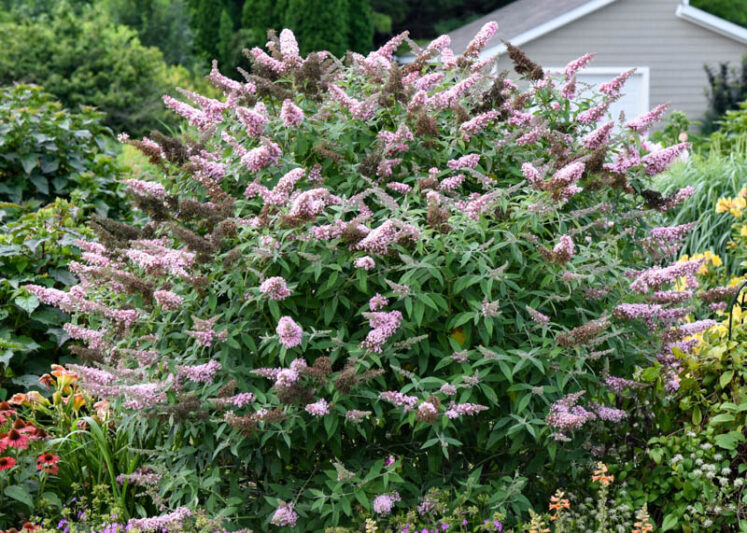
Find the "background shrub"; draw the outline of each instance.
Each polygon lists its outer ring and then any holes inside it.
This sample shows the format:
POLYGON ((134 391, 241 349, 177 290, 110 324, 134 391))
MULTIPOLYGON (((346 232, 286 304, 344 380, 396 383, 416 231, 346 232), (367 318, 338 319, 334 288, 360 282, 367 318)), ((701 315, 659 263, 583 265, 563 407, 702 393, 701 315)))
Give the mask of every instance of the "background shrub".
POLYGON ((124 196, 117 178, 121 170, 114 156, 111 133, 101 122, 103 115, 90 108, 84 108, 75 113, 63 108, 60 102, 37 86, 18 84, 0 88, 0 201, 18 204, 29 202, 33 205, 46 204, 57 198, 75 199, 79 206, 94 210, 102 216, 120 217, 124 206, 124 196))
POLYGON ((34 83, 45 87, 70 108, 76 108, 80 105, 94 106, 104 113, 106 124, 118 131, 123 130, 142 134, 151 128, 161 125, 165 118, 160 97, 172 89, 175 74, 182 79, 178 85, 187 86, 186 71, 170 70, 158 49, 143 47, 135 31, 127 27, 114 25, 101 10, 86 7, 79 14, 65 3, 59 3, 41 22, 30 18, 16 18, 0 23, 0 45, 4 52, 0 58, 0 84, 7 85, 16 82, 34 83))
POLYGON ((5 398, 8 391, 27 384, 47 370, 50 363, 57 362, 65 353, 62 346, 67 337, 61 327, 68 317, 57 309, 41 305, 37 299, 26 294, 21 285, 31 282, 62 289, 77 282, 66 268, 69 261, 79 258, 80 251, 73 243, 75 239, 90 235, 83 223, 91 213, 125 220, 125 195, 118 179, 123 171, 111 150, 113 143, 109 130, 101 124, 102 115, 88 108, 72 113, 39 87, 27 85, 0 87, 0 250, 0 365, 2 376, 0 397, 5 398))

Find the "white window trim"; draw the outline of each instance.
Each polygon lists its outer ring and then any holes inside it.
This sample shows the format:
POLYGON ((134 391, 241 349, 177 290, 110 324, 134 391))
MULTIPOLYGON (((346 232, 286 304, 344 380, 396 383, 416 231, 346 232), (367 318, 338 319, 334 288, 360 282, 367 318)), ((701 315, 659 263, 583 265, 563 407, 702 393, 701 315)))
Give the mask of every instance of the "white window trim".
POLYGON ((690 5, 688 0, 683 0, 682 4, 678 5, 675 13, 677 17, 708 29, 747 45, 747 29, 701 10, 690 5))
MULTIPOLYGON (((650 109, 650 67, 646 66, 626 66, 622 67, 587 67, 578 72, 581 74, 589 74, 608 75, 614 77, 628 70, 635 69, 633 76, 640 75, 642 85, 643 93, 639 100, 639 111, 638 115, 648 112, 650 109)), ((545 69, 555 73, 562 73, 565 67, 549 67, 545 69)), ((629 119, 636 117, 626 117, 629 119)))

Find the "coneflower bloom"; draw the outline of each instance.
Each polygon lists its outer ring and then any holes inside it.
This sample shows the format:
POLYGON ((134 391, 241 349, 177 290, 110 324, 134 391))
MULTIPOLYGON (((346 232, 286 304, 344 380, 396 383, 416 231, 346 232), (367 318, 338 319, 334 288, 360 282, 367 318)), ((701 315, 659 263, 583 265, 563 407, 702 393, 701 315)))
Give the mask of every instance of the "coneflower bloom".
POLYGON ((0 457, 0 471, 7 470, 14 467, 16 465, 16 461, 14 458, 7 456, 3 456, 5 457, 0 457))
POLYGON ((43 471, 48 474, 55 475, 58 473, 58 466, 59 456, 55 455, 50 452, 45 452, 37 458, 37 470, 43 471))
POLYGON ((8 433, 0 435, 0 451, 8 448, 27 449, 29 444, 29 437, 25 434, 15 429, 11 429, 8 433))

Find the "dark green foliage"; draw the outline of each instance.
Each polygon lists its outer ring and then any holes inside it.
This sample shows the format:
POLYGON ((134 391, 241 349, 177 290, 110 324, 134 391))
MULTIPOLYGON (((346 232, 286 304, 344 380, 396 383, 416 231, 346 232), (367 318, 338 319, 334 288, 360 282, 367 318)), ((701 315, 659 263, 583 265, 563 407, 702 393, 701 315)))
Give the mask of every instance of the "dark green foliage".
POLYGON ((219 31, 223 6, 223 0, 198 0, 193 19, 193 26, 195 30, 195 47, 198 54, 209 60, 213 58, 219 57, 219 31))
POLYGON ((691 0, 691 5, 714 15, 725 19, 731 22, 747 28, 747 0, 691 0))
POLYGON ((79 257, 79 251, 72 244, 74 239, 86 234, 82 224, 85 216, 93 211, 118 218, 123 215, 125 199, 117 180, 122 170, 107 147, 112 142, 108 129, 101 124, 101 115, 88 108, 72 114, 51 96, 35 86, 19 85, 0 89, 0 224, 0 322, 0 387, 6 387, 8 378, 15 378, 15 385, 22 376, 42 373, 64 353, 60 348, 66 337, 61 329, 65 316, 62 312, 39 304, 38 299, 18 289, 22 284, 31 282, 62 289, 77 281, 65 268, 69 261, 79 257), (37 210, 38 205, 53 202, 50 206, 37 210))
POLYGON ((299 42, 302 55, 315 50, 327 50, 338 56, 343 55, 348 48, 348 0, 330 0, 323 2, 317 2, 313 0, 289 0, 284 22, 284 26, 293 30, 299 42))
POLYGON ((745 55, 740 66, 735 67, 726 63, 721 63, 717 69, 707 66, 705 68, 709 82, 709 109, 706 114, 703 129, 703 133, 710 133, 717 128, 716 121, 730 110, 738 109, 740 103, 747 99, 747 55, 745 55))
POLYGON ((179 64, 191 67, 194 61, 192 50, 193 33, 190 24, 190 13, 186 0, 101 0, 114 23, 128 26, 137 31, 139 38, 143 45, 156 47, 161 50, 167 63, 172 64, 179 64))
POLYGON ((81 206, 88 205, 100 214, 118 216, 122 210, 125 198, 117 189, 116 177, 120 170, 107 146, 111 142, 110 131, 101 124, 102 114, 85 107, 80 113, 72 113, 62 108, 61 104, 39 87, 27 85, 0 88, 0 202, 22 203, 31 201, 44 204, 52 202, 55 197, 74 198, 81 206))
POLYGON ((50 364, 59 362, 68 352, 62 346, 68 338, 61 326, 67 321, 67 315, 57 309, 41 305, 36 297, 27 293, 22 287, 26 282, 62 289, 78 283, 76 279, 67 269, 68 262, 80 258, 80 251, 73 245, 73 241, 86 235, 84 210, 62 199, 49 206, 35 211, 29 211, 7 204, 0 210, 0 216, 13 219, 0 227, 0 337, 0 399, 21 387, 35 384, 38 376, 48 371, 50 364))
POLYGON ((89 10, 80 17, 61 8, 42 23, 29 19, 0 23, 0 84, 8 84, 19 81, 42 85, 60 99, 65 106, 73 108, 79 105, 93 105, 106 114, 106 124, 117 130, 141 133, 161 124, 165 118, 161 98, 177 81, 167 79, 171 74, 159 49, 144 47, 133 29, 112 24, 102 11, 89 10))
MULTIPOLYGON (((396 34, 408 29, 412 38, 432 38, 441 33, 450 31, 468 22, 491 12, 512 2, 514 0, 370 0, 372 8, 376 12, 388 15, 392 22, 392 32, 396 34)), ((384 41, 388 37, 384 35, 379 35, 376 41, 384 41)))
POLYGON ((373 15, 370 3, 370 0, 348 0, 348 48, 359 53, 366 53, 371 50, 373 43, 374 30, 373 15))
POLYGON ((242 29, 247 31, 247 37, 249 46, 263 46, 267 40, 266 33, 268 29, 279 29, 282 27, 286 11, 288 4, 288 0, 246 0, 243 7, 241 19, 241 25, 242 29))
POLYGON ((224 9, 221 13, 220 20, 217 45, 218 51, 218 56, 222 64, 226 64, 231 53, 231 47, 234 41, 234 24, 227 10, 224 9))

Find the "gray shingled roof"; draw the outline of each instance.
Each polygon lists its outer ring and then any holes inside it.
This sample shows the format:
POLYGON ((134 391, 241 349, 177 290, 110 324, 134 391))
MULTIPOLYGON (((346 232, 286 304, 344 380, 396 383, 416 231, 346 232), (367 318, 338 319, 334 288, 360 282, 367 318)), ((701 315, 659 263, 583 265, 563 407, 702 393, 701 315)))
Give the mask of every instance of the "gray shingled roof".
POLYGON ((500 44, 501 40, 510 40, 517 36, 588 2, 590 0, 518 0, 453 31, 449 35, 451 39, 451 48, 458 54, 464 51, 471 40, 483 25, 491 20, 499 23, 499 29, 495 36, 487 43, 487 48, 500 44))

